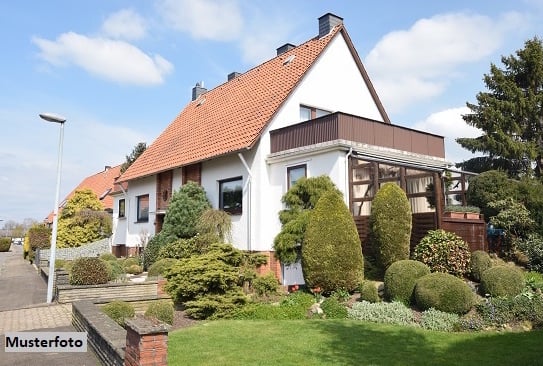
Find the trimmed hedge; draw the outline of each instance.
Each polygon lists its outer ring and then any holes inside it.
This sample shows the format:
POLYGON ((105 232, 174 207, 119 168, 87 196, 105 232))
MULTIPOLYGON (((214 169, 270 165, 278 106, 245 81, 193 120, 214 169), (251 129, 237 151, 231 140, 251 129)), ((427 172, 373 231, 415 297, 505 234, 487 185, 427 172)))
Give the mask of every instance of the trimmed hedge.
POLYGON ((422 277, 417 280, 414 292, 416 304, 420 309, 425 310, 432 308, 448 313, 463 314, 468 312, 475 304, 475 296, 470 287, 462 280, 450 274, 438 272, 434 272, 422 277))
POLYGON ((7 252, 10 250, 11 244, 11 238, 6 237, 4 238, 0 238, 0 252, 7 252))
POLYGON ((385 183, 377 192, 371 204, 370 225, 372 248, 379 263, 384 271, 393 263, 399 260, 409 259, 410 251, 410 241, 412 226, 412 217, 410 205, 405 192, 396 184, 392 183, 385 183))
POLYGON ((525 279, 522 272, 514 267, 504 266, 496 266, 484 271, 481 277, 480 291, 483 296, 487 294, 494 297, 510 297, 515 296, 521 293, 525 286, 525 279))
POLYGON ((360 299, 361 300, 366 301, 372 303, 380 302, 381 300, 379 296, 378 289, 375 282, 366 280, 359 285, 360 299))
POLYGON ((413 260, 402 260, 394 263, 386 270, 384 280, 385 297, 390 301, 398 301, 407 305, 414 302, 414 290, 416 282, 418 279, 426 275, 430 274, 430 268, 425 264, 421 262, 413 260))
POLYGON ((480 283, 482 273, 488 269, 492 267, 492 261, 489 254, 487 252, 480 250, 472 252, 471 256, 470 265, 470 271, 472 279, 480 283))
POLYGON ((109 270, 107 265, 104 261, 97 257, 82 257, 73 261, 70 276, 70 285, 89 285, 104 284, 108 282, 109 276, 109 270))

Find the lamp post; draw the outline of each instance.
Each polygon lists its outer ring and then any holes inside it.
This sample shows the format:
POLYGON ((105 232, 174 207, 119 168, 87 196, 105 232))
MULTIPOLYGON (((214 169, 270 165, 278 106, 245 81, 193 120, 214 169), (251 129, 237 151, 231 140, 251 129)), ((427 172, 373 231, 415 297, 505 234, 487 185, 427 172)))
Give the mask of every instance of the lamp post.
POLYGON ((57 167, 57 177, 55 201, 53 217, 53 223, 51 244, 50 248, 49 271, 47 293, 47 303, 51 303, 53 296, 53 287, 55 267, 56 247, 58 224, 58 214, 60 190, 61 178, 62 155, 63 141, 65 118, 51 113, 39 114, 40 118, 48 122, 60 123, 60 130, 59 147, 57 167))

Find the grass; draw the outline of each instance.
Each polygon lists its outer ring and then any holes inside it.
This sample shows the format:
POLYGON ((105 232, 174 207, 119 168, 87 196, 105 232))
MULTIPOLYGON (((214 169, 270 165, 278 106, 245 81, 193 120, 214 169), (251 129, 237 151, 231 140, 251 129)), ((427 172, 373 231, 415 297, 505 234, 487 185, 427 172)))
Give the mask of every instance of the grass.
POLYGON ((540 352, 543 341, 543 331, 490 333, 450 333, 427 331, 415 328, 371 323, 349 320, 325 320, 275 321, 226 320, 205 323, 171 332, 169 336, 168 364, 173 365, 357 365, 491 365, 543 365, 543 359, 540 352))

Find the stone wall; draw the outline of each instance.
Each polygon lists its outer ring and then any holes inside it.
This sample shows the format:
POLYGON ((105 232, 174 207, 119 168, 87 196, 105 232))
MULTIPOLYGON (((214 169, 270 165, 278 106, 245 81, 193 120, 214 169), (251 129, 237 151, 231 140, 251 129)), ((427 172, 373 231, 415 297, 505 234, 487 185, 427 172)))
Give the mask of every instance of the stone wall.
MULTIPOLYGON (((111 253, 110 244, 110 238, 106 238, 92 243, 81 245, 83 246, 72 248, 57 248, 55 255, 55 259, 73 260, 82 257, 96 257, 104 253, 111 253)), ((48 263, 50 255, 50 249, 37 249, 35 260, 37 266, 48 266, 48 263)))
POLYGON ((91 301, 80 301, 72 303, 72 324, 77 331, 83 332, 87 332, 87 336, 88 344, 103 365, 112 366, 120 366, 124 365, 125 350, 126 342, 126 330, 119 325, 105 314, 91 301))
POLYGON ((109 301, 116 299, 124 300, 134 298, 158 298, 158 281, 147 281, 136 283, 131 282, 125 283, 111 283, 99 285, 74 286, 70 285, 57 285, 57 301, 60 303, 68 303, 82 300, 109 301))

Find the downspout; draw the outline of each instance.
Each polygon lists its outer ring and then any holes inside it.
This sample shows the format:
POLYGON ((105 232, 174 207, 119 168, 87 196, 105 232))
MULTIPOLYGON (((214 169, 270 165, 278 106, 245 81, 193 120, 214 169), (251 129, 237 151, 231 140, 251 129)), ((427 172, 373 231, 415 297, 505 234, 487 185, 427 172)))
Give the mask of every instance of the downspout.
POLYGON ((252 176, 250 168, 247 163, 242 154, 238 152, 238 156, 248 173, 248 178, 243 189, 243 190, 247 192, 247 204, 248 208, 247 213, 247 250, 250 251, 252 250, 251 235, 251 197, 251 186, 252 176))
POLYGON ((353 152, 353 148, 351 147, 346 155, 345 166, 345 179, 346 177, 345 186, 345 193, 346 191, 345 197, 345 202, 349 208, 350 192, 349 179, 350 175, 349 166, 349 158, 352 156, 353 152))

